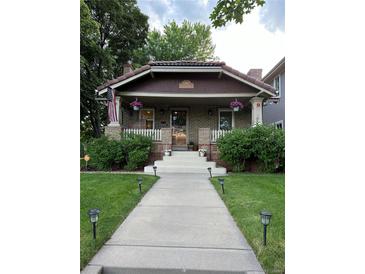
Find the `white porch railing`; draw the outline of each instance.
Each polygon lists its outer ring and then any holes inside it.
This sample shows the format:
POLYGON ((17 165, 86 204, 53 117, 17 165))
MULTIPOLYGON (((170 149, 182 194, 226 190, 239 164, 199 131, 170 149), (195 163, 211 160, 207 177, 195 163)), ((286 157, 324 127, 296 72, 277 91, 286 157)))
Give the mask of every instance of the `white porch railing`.
POLYGON ((218 139, 226 134, 231 132, 231 130, 217 130, 213 129, 212 131, 211 129, 211 142, 214 143, 218 140, 218 139))
POLYGON ((159 129, 123 129, 123 137, 127 135, 133 134, 136 135, 141 135, 149 137, 154 141, 161 141, 161 130, 159 129))

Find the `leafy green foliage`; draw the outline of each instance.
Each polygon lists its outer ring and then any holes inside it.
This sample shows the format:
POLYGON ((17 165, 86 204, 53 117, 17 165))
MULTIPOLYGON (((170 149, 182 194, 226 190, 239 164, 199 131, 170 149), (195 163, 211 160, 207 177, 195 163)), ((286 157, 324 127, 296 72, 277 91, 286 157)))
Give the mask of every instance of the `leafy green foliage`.
POLYGON ((266 172, 271 172, 279 168, 283 169, 285 161, 285 140, 284 131, 271 126, 261 125, 257 125, 253 127, 242 129, 236 129, 222 137, 218 139, 217 143, 221 159, 232 165, 235 171, 239 171, 244 169, 246 160, 251 159, 258 160, 262 165, 262 170, 266 172))
POLYGON ((235 129, 230 133, 219 139, 217 143, 219 150, 219 154, 221 159, 232 165, 234 170, 238 172, 244 168, 245 162, 248 158, 250 158, 252 153, 251 148, 251 143, 249 138, 249 134, 247 134, 247 129, 235 129))
POLYGON ((87 152, 90 156, 91 159, 89 165, 99 170, 109 170, 113 167, 125 168, 129 170, 135 170, 143 166, 148 159, 152 145, 152 140, 147 137, 139 135, 130 135, 120 141, 115 140, 111 140, 106 137, 91 139, 87 145, 87 152))
POLYGON ((124 167, 128 170, 135 170, 140 167, 144 165, 148 159, 152 146, 152 139, 148 137, 140 135, 129 135, 122 140, 122 145, 126 153, 126 159, 127 165, 124 167))
POLYGON ((135 51, 133 61, 137 66, 145 64, 151 60, 163 60, 167 61, 176 60, 199 60, 203 61, 215 59, 214 54, 215 45, 212 42, 210 26, 199 23, 191 23, 186 20, 180 26, 174 21, 164 26, 163 34, 157 30, 151 31, 148 36, 146 45, 135 51))
POLYGON ((227 22, 234 21, 237 23, 242 23, 244 18, 244 14, 249 14, 254 8, 258 6, 262 6, 265 4, 265 0, 218 0, 218 1, 210 16, 212 23, 215 28, 225 26, 227 22))
POLYGON ((106 1, 98 0, 80 0, 80 110, 80 127, 82 138, 100 137, 102 133, 101 126, 107 124, 107 115, 106 108, 99 102, 95 100, 95 89, 104 82, 120 74, 122 65, 131 59, 131 55, 134 50, 144 45, 148 30, 147 16, 141 13, 136 3, 136 0, 110 0, 106 1))
POLYGON ((87 148, 87 152, 91 158, 90 165, 100 170, 110 170, 113 165, 122 163, 124 159, 123 149, 119 141, 111 140, 105 137, 98 138, 92 139, 90 143, 88 143, 87 148))

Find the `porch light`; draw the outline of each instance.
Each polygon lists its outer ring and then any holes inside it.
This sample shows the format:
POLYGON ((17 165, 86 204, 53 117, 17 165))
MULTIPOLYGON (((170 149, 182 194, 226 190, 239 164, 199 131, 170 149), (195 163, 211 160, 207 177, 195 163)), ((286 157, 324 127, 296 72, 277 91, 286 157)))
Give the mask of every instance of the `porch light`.
POLYGON ((153 166, 154 174, 155 177, 156 175, 157 166, 153 166))
POLYGON ((209 167, 207 168, 210 175, 210 178, 212 178, 212 174, 211 171, 212 169, 213 168, 209 167))
POLYGON ((98 216, 100 212, 100 210, 96 208, 92 209, 91 208, 88 212, 89 217, 93 227, 93 238, 95 241, 96 237, 96 224, 98 220, 98 216))
POLYGON ((138 177, 137 182, 138 180, 138 185, 140 194, 142 194, 142 178, 140 177, 138 177))
POLYGON ((264 246, 266 246, 266 242, 267 226, 269 225, 271 217, 272 217, 272 214, 270 212, 266 211, 261 211, 260 213, 261 221, 262 225, 263 223, 264 229, 264 233, 263 235, 264 239, 263 244, 264 242, 264 246))
POLYGON ((222 189, 222 193, 225 194, 224 185, 224 179, 222 178, 218 178, 219 184, 220 184, 222 189))

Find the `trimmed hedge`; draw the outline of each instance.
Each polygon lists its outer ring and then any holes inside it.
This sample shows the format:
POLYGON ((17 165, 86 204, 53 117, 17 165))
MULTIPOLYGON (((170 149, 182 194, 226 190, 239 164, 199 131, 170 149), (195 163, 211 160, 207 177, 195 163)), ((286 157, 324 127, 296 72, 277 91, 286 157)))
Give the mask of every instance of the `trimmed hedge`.
POLYGON ((144 136, 136 135, 130 135, 119 141, 110 139, 104 136, 100 138, 91 139, 87 144, 87 152, 91 159, 89 165, 90 166, 98 170, 111 170, 112 167, 123 168, 130 170, 135 170, 143 166, 148 159, 152 145, 152 139, 144 136))
POLYGON ((283 129, 277 129, 273 126, 261 125, 256 125, 258 126, 242 129, 234 129, 233 131, 218 139, 217 144, 219 151, 220 159, 232 165, 234 171, 241 171, 245 169, 246 160, 256 160, 260 165, 262 172, 272 172, 277 170, 284 169, 285 161, 285 137, 283 129))

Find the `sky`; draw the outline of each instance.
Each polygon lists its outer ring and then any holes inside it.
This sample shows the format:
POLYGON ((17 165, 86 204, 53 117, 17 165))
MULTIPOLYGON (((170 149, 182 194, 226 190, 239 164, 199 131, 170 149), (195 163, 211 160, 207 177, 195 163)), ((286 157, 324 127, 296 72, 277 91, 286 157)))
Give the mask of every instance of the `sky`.
MULTIPOLYGON (((263 76, 279 61, 284 57, 285 48, 284 44, 285 30, 285 0, 266 0, 265 6, 256 9, 250 14, 246 18, 242 24, 228 23, 226 27, 215 29, 212 26, 212 35, 213 43, 216 45, 215 54, 221 61, 225 61, 228 65, 246 74, 250 68, 263 68, 263 76)), ((185 18, 192 22, 200 22, 211 25, 209 17, 210 14, 216 4, 217 0, 137 0, 138 5, 144 14, 149 15, 149 21, 150 29, 155 28, 162 31, 164 25, 173 20, 180 24, 185 18)))

